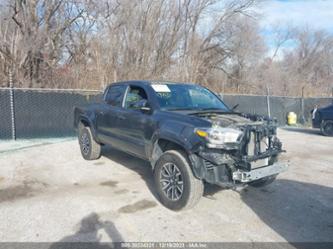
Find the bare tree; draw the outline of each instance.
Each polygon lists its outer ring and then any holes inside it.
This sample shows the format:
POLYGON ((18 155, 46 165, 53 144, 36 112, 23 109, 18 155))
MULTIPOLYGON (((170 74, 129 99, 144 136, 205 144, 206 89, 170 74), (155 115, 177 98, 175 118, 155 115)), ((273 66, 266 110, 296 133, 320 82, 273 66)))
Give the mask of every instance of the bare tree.
POLYGON ((86 0, 0 0, 0 82, 6 82, 9 71, 13 71, 17 86, 36 87, 48 87, 101 88, 112 81, 132 79, 149 79, 170 80, 199 83, 219 91, 265 94, 265 87, 270 88, 272 94, 299 95, 303 88, 308 95, 331 92, 332 73, 333 69, 332 35, 324 32, 307 29, 297 29, 284 25, 276 25, 272 27, 273 44, 266 45, 259 24, 260 16, 255 12, 257 0, 86 0))
POLYGON ((72 26, 74 22, 78 20, 84 11, 76 1, 58 1, 34 0, 30 1, 16 0, 10 0, 5 5, 7 15, 4 19, 6 21, 0 45, 1 49, 0 51, 3 57, 10 61, 11 67, 15 68, 16 75, 22 74, 23 79, 28 81, 30 86, 37 86, 41 83, 44 71, 52 68, 57 65, 61 57, 64 33, 72 26))

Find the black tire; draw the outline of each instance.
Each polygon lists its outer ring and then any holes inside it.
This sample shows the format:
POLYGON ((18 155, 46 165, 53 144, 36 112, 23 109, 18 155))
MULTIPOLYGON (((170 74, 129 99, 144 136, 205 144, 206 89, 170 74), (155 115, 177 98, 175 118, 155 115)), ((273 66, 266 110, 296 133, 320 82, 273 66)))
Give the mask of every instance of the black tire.
POLYGON ((333 120, 323 120, 321 124, 321 133, 325 136, 333 136, 333 120))
POLYGON ((162 155, 158 160, 155 166, 154 171, 154 179, 157 192, 159 198, 161 203, 166 207, 170 209, 175 210, 188 209, 192 207, 199 201, 203 194, 204 186, 202 180, 195 178, 192 172, 187 156, 184 152, 180 151, 173 150, 169 150, 162 154, 162 155), (166 169, 170 169, 171 166, 171 170, 169 170, 172 176, 169 178, 165 177, 166 169), (169 187, 165 188, 169 182, 169 187), (177 197, 172 200, 172 196, 177 197), (171 192, 169 191, 171 187, 171 192))
POLYGON ((253 187, 258 188, 266 186, 270 184, 276 179, 277 175, 271 175, 273 176, 269 176, 255 181, 249 183, 249 185, 253 187))
POLYGON ((87 160, 95 160, 101 157, 101 145, 96 142, 93 137, 92 134, 90 127, 80 125, 79 130, 79 134, 78 136, 81 153, 84 159, 87 160))

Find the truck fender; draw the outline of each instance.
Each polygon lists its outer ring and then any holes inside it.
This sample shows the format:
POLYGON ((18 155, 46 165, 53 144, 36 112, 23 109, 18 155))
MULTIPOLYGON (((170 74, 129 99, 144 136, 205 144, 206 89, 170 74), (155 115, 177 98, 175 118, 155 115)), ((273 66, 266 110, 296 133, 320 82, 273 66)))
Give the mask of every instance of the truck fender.
POLYGON ((81 122, 84 126, 89 126, 90 129, 94 139, 96 142, 100 142, 99 141, 97 137, 97 132, 95 126, 92 121, 88 117, 84 115, 80 115, 78 119, 78 129, 81 122))
POLYGON ((182 137, 180 134, 177 137, 168 135, 168 136, 162 134, 158 133, 153 135, 151 144, 151 148, 149 153, 149 157, 153 170, 154 168, 156 163, 159 158, 164 152, 165 148, 162 148, 160 143, 162 139, 163 141, 164 142, 169 142, 174 149, 180 149, 184 151, 189 155, 191 154, 192 145, 191 145, 187 139, 182 139, 182 137))

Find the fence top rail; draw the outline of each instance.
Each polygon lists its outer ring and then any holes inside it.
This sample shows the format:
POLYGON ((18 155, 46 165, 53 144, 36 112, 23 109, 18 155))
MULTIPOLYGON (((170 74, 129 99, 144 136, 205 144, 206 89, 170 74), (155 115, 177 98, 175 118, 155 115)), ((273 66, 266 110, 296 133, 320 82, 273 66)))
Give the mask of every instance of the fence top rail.
POLYGON ((15 90, 32 91, 46 91, 63 92, 93 92, 100 93, 104 92, 102 90, 86 89, 74 89, 56 88, 58 89, 50 88, 19 88, 13 87, 15 88, 5 87, 0 87, 0 90, 15 90))
MULTIPOLYGON (((91 89, 77 89, 57 88, 20 88, 16 87, 12 88, 8 87, 0 87, 0 91, 3 90, 15 90, 30 91, 34 91, 63 92, 86 92, 103 93, 103 90, 91 89)), ((236 96, 255 97, 267 97, 267 95, 250 94, 229 93, 219 93, 219 95, 224 96, 236 96)), ((287 98, 296 99, 300 99, 303 97, 299 96, 300 97, 294 96, 286 96, 272 95, 268 95, 270 97, 287 98)), ((313 96, 315 97, 304 97, 304 99, 333 99, 333 97, 328 97, 330 96, 325 97, 321 96, 319 97, 313 96)))
MULTIPOLYGON (((270 97, 285 98, 298 99, 302 99, 302 97, 300 96, 290 96, 272 95, 265 95, 251 94, 247 94, 229 93, 219 93, 219 95, 226 96, 236 96, 253 97, 265 97, 269 96, 270 97)), ((331 96, 323 97, 325 96, 316 96, 312 97, 303 97, 303 99, 333 99, 333 97, 331 96)))

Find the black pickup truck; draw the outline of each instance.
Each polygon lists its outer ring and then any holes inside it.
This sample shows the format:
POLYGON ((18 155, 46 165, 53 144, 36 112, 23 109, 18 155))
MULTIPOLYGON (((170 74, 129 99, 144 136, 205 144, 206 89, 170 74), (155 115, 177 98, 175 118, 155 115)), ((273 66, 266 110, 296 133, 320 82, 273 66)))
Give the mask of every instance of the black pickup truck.
POLYGON ((332 104, 325 107, 319 108, 316 107, 313 111, 312 109, 312 124, 313 128, 320 128, 321 133, 326 136, 333 136, 333 104, 332 104))
POLYGON ((216 95, 206 88, 193 84, 150 81, 129 81, 110 84, 106 89, 101 103, 92 104, 86 107, 76 107, 74 111, 75 119, 75 125, 77 129, 82 156, 88 160, 98 159, 101 155, 101 146, 108 145, 150 162, 153 170, 156 190, 162 204, 171 209, 176 210, 192 207, 202 196, 205 182, 226 187, 231 187, 248 184, 257 187, 263 186, 272 182, 278 174, 287 169, 287 164, 278 162, 278 156, 283 151, 281 143, 276 135, 276 121, 259 116, 236 113, 231 109, 216 95))

